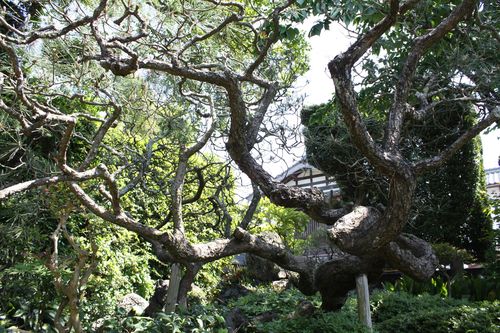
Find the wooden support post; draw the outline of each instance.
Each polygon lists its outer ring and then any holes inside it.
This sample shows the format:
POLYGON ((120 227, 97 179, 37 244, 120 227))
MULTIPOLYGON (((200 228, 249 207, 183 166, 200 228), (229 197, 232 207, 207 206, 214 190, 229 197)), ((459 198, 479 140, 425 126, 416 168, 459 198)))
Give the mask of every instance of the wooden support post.
POLYGON ((165 306, 164 311, 168 313, 174 312, 176 308, 179 289, 181 278, 182 277, 180 264, 174 263, 171 268, 171 273, 165 306))
POLYGON ((361 274, 356 277, 357 305, 358 303, 358 315, 361 322, 365 325, 372 331, 372 324, 370 308, 368 282, 366 274, 361 274))

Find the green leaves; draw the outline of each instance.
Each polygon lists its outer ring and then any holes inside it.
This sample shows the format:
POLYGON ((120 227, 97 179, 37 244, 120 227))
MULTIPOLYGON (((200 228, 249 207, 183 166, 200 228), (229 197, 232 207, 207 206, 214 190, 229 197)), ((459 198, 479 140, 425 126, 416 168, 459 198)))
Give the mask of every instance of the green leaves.
POLYGON ((314 24, 310 30, 308 35, 309 37, 318 36, 320 35, 325 26, 324 22, 318 22, 314 24))
POLYGON ((309 217, 303 213, 294 209, 284 208, 273 204, 266 198, 261 200, 255 217, 257 220, 255 223, 256 227, 254 229, 255 232, 269 231, 276 232, 287 247, 299 252, 303 241, 296 238, 296 233, 304 230, 309 221, 309 217))
POLYGON ((154 333, 182 333, 186 332, 197 333, 207 333, 211 332, 222 333, 227 333, 224 318, 220 309, 210 306, 200 307, 202 306, 193 306, 190 310, 179 313, 158 313, 155 318, 143 317, 138 316, 132 317, 125 314, 119 317, 107 318, 102 327, 108 332, 124 332, 137 333, 141 332, 154 333))
POLYGON ((498 328, 498 315, 500 308, 499 301, 474 303, 461 300, 443 299, 438 296, 431 296, 427 294, 415 296, 400 292, 398 293, 378 293, 372 298, 373 318, 377 332, 398 333, 398 332, 441 333, 457 332, 492 333, 496 332, 498 328))
POLYGON ((279 39, 282 40, 288 39, 286 40, 292 41, 296 38, 300 36, 300 31, 299 29, 294 27, 290 24, 286 24, 288 25, 279 25, 279 39))

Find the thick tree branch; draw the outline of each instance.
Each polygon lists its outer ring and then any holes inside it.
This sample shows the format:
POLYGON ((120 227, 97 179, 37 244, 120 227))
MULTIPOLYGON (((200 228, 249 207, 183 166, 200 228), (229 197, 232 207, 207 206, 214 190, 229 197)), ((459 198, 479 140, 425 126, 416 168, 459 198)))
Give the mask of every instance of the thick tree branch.
POLYGON ((102 170, 98 167, 92 169, 74 174, 68 175, 62 175, 50 176, 24 182, 20 183, 4 188, 0 190, 0 201, 6 199, 11 196, 15 194, 35 188, 43 186, 53 185, 58 183, 74 181, 83 181, 93 179, 101 176, 102 170))
POLYGON ((413 235, 407 234, 402 234, 384 248, 384 255, 391 265, 406 274, 419 280, 424 280, 430 278, 435 272, 436 268, 438 265, 438 260, 430 244, 423 240, 413 235))
POLYGON ((385 138, 385 148, 389 151, 398 151, 400 136, 406 109, 406 104, 414 75, 418 62, 425 53, 438 41, 445 35, 457 26, 461 20, 472 12, 477 0, 465 0, 451 12, 449 16, 445 19, 437 26, 425 35, 416 38, 403 67, 401 71, 394 95, 394 99, 390 109, 387 124, 385 138))
POLYGON ((493 111, 489 115, 460 136, 459 138, 439 154, 433 157, 415 162, 412 166, 416 174, 421 174, 428 171, 432 170, 442 165, 453 156, 454 153, 456 152, 472 139, 485 129, 495 122, 499 121, 500 117, 499 112, 493 111))
POLYGON ((387 175, 393 174, 396 165, 397 157, 383 151, 375 142, 369 133, 364 123, 358 110, 356 95, 351 77, 351 73, 352 67, 368 50, 396 21, 399 9, 399 2, 396 0, 390 0, 390 13, 369 31, 363 35, 343 53, 335 57, 328 65, 329 70, 335 85, 336 94, 344 120, 349 130, 352 139, 357 148, 363 153, 376 169, 387 175))

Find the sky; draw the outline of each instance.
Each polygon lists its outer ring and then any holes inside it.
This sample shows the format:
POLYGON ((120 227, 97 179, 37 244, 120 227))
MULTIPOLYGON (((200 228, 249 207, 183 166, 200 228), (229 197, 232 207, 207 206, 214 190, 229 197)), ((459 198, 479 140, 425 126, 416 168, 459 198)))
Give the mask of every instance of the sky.
POLYGON ((499 167, 500 145, 500 130, 496 130, 488 134, 482 134, 481 136, 483 147, 483 160, 484 168, 487 169, 495 168, 499 167))

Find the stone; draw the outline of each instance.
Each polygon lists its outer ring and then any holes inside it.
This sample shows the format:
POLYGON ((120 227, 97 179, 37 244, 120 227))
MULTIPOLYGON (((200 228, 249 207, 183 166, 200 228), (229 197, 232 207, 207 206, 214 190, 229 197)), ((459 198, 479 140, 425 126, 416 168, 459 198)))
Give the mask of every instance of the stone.
POLYGON ((273 281, 272 284, 272 288, 277 291, 282 291, 287 289, 291 287, 291 282, 287 279, 281 279, 283 280, 273 281))
POLYGON ((311 316, 315 313, 316 309, 316 308, 310 301, 304 300, 303 300, 298 305, 294 315, 296 317, 307 317, 311 316))
POLYGON ((235 333, 240 331, 240 329, 248 324, 248 320, 247 318, 241 310, 240 308, 233 308, 225 315, 225 319, 227 330, 228 328, 228 333, 235 333))
MULTIPOLYGON (((252 254, 248 254, 246 258, 246 262, 247 272, 248 276, 261 282, 270 282, 275 281, 280 279, 280 273, 282 270, 279 266, 272 262, 266 259, 261 258, 252 254)), ((267 242, 284 248, 281 239, 277 233, 271 232, 265 232, 257 236, 267 242)))
POLYGON ((269 322, 275 320, 279 318, 279 316, 276 312, 270 311, 266 311, 254 317, 253 321, 262 323, 269 322))
POLYGON ((207 297, 207 293, 203 289, 198 286, 194 284, 191 285, 191 289, 188 293, 189 296, 192 297, 200 299, 204 299, 207 297))
POLYGON ((126 295, 122 298, 122 300, 118 303, 118 307, 123 308, 128 313, 132 312, 137 315, 138 315, 142 314, 148 305, 148 301, 139 295, 134 293, 130 293, 126 295))
POLYGON ((223 303, 227 303, 230 300, 239 298, 246 295, 250 292, 247 288, 238 284, 232 284, 222 287, 220 292, 217 299, 223 303))
POLYGON ((155 291, 150 299, 148 307, 145 309, 144 314, 147 316, 152 316, 156 313, 161 311, 165 305, 167 292, 168 292, 169 280, 159 279, 155 284, 155 291))

